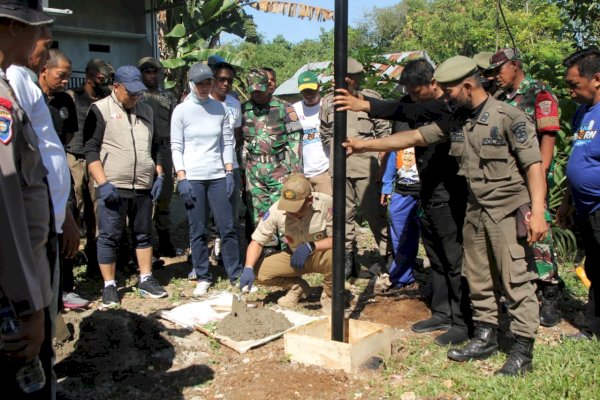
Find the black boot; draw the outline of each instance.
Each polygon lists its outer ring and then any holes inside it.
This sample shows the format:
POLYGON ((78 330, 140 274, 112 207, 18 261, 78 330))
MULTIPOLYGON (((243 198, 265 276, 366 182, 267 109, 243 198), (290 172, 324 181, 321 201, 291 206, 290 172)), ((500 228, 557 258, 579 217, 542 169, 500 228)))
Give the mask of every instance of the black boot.
POLYGON ((347 280, 351 277, 358 277, 357 269, 356 268, 354 258, 354 254, 352 253, 347 253, 345 254, 344 265, 344 269, 345 279, 347 280))
POLYGON ((497 327, 489 324, 476 326, 474 336, 466 345, 461 348, 457 348, 449 349, 447 354, 448 358, 457 361, 466 361, 476 359, 485 359, 495 353, 498 347, 497 336, 497 327))
POLYGON ((540 284, 542 285, 540 292, 541 305, 540 310, 540 325, 547 327, 552 327, 557 325, 561 320, 561 313, 559 307, 560 300, 562 296, 562 289, 560 284, 545 283, 545 282, 540 284))
POLYGON ((465 326, 461 326, 453 325, 448 331, 440 335, 435 338, 434 343, 441 346, 456 345, 461 344, 465 342, 469 339, 468 330, 465 326))
POLYGON ((495 375, 512 376, 523 375, 533 370, 532 369, 533 348, 535 339, 515 335, 515 341, 511 348, 509 355, 503 367, 495 372, 495 375))
POLYGON ((419 333, 423 333, 435 331, 440 330, 447 330, 451 328, 451 321, 440 316, 434 314, 428 319, 419 321, 413 324, 411 328, 413 332, 419 333))

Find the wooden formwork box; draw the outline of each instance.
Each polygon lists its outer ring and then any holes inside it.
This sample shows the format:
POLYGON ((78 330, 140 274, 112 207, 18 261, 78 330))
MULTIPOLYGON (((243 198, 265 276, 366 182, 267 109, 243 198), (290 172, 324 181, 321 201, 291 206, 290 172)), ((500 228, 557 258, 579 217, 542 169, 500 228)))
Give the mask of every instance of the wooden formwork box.
POLYGON ((347 325, 345 330, 347 337, 344 342, 340 342, 331 340, 331 318, 326 318, 287 331, 284 336, 284 352, 289 355, 293 361, 307 364, 316 365, 329 369, 350 372, 356 371, 364 362, 375 356, 387 356, 391 354, 392 329, 388 325, 352 319, 346 320, 347 325))

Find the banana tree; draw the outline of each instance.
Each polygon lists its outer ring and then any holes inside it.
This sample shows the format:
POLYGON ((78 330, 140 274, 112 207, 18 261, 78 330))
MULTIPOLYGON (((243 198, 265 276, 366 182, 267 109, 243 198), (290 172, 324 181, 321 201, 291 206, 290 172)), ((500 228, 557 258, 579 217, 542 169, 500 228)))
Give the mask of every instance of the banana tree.
POLYGON ((160 0, 156 6, 158 13, 159 42, 162 64, 167 70, 165 87, 169 88, 182 89, 188 67, 195 62, 207 60, 211 55, 219 55, 232 65, 246 67, 247 54, 239 53, 234 54, 218 48, 220 33, 225 32, 236 35, 249 42, 258 43, 259 39, 253 18, 244 11, 244 7, 249 6, 261 11, 282 14, 292 17, 315 19, 321 21, 333 19, 333 11, 317 7, 292 2, 232 0, 160 0))

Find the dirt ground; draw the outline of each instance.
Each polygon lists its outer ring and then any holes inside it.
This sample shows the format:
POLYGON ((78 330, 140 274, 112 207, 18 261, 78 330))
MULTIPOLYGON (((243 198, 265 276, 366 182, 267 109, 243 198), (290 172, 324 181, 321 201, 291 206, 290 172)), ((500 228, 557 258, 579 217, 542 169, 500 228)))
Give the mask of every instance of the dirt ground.
MULTIPOLYGON (((158 316, 160 312, 194 300, 192 294, 196 282, 186 280, 190 268, 184 256, 174 258, 165 258, 163 266, 155 269, 154 275, 170 294, 169 298, 155 300, 141 298, 135 289, 137 281, 135 274, 117 276, 122 304, 119 310, 99 311, 101 282, 82 278, 83 274, 78 275, 78 293, 93 301, 90 309, 65 311, 63 317, 72 334, 72 338, 56 346, 59 399, 157 399, 164 400, 181 399, 190 400, 213 399, 378 399, 384 397, 382 383, 387 379, 380 364, 375 363, 352 374, 293 363, 284 353, 283 339, 278 339, 244 354, 239 354, 196 331, 184 330, 158 316)), ((351 318, 387 324, 393 328, 393 340, 397 341, 416 335, 409 329, 413 323, 431 315, 426 303, 427 293, 427 268, 416 273, 417 284, 404 290, 373 295, 368 284, 368 272, 351 287, 355 297, 350 313, 351 318)), ((372 244, 365 229, 361 228, 361 247, 356 259, 367 268, 372 260, 372 244)), ((320 315, 319 290, 315 290, 312 296, 296 310, 313 315, 320 315)), ((265 301, 265 306, 273 306, 284 291, 259 291, 256 298, 265 301)), ((178 232, 175 242, 180 248, 186 240, 178 232)), ((223 267, 215 267, 214 275, 224 276, 223 267)), ((227 284, 221 282, 217 287, 228 289, 227 284)))

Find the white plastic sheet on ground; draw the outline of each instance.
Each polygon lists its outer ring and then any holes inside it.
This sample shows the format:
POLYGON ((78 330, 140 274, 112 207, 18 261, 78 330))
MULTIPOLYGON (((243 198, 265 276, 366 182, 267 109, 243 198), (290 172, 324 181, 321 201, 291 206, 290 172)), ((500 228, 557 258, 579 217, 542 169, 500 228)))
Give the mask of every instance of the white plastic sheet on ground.
MULTIPOLYGON (((197 302, 189 303, 161 313, 161 317, 174 323, 186 329, 199 331, 240 353, 245 353, 252 348, 254 348, 280 337, 286 332, 284 331, 263 338, 244 341, 236 341, 226 336, 219 335, 203 327, 212 322, 221 321, 230 311, 218 312, 213 307, 231 307, 233 296, 231 292, 222 292, 207 300, 197 302)), ((275 309, 274 311, 282 313, 294 326, 288 329, 291 329, 324 317, 314 317, 290 310, 275 309)))

